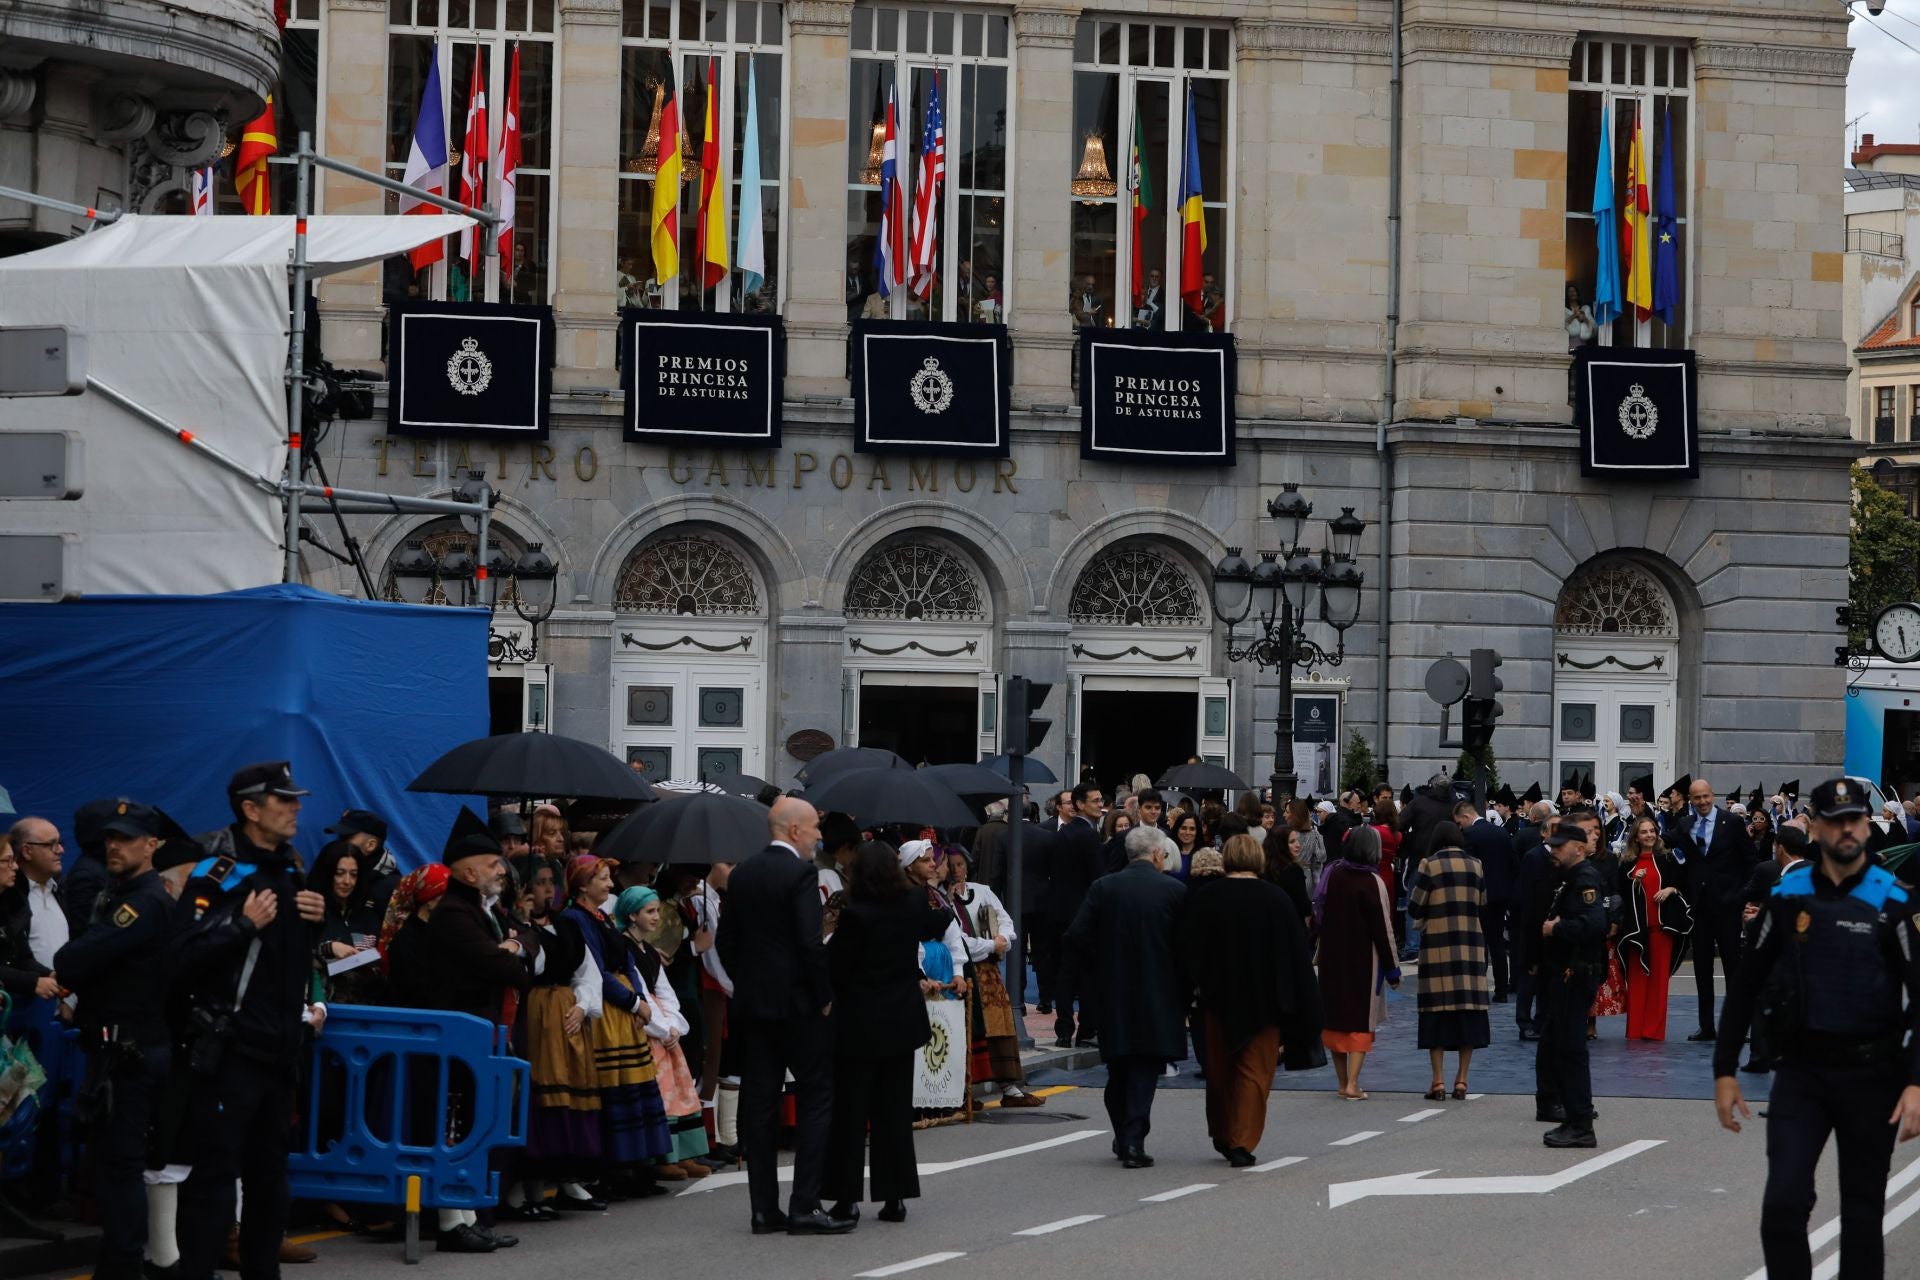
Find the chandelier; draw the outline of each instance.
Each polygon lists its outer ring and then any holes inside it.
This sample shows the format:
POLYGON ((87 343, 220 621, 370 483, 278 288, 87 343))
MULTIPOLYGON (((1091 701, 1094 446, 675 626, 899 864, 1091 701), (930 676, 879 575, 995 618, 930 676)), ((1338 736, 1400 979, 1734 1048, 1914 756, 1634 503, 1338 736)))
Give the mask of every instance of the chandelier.
POLYGON ((876 122, 872 128, 872 134, 866 169, 862 178, 863 185, 878 186, 881 181, 881 168, 884 156, 885 132, 884 122, 876 122))
POLYGON ((1117 184, 1112 178, 1106 154, 1104 139, 1097 131, 1089 131, 1084 140, 1082 156, 1076 176, 1071 185, 1071 194, 1092 205, 1101 199, 1114 197, 1117 193, 1117 184))
MULTIPOLYGON (((658 173, 661 126, 666 88, 663 81, 651 79, 648 83, 652 91, 653 99, 648 128, 639 157, 630 163, 630 171, 650 177, 658 173)), ((698 181, 700 172, 699 156, 686 127, 686 121, 682 119, 680 130, 682 149, 681 182, 685 184, 698 181)))

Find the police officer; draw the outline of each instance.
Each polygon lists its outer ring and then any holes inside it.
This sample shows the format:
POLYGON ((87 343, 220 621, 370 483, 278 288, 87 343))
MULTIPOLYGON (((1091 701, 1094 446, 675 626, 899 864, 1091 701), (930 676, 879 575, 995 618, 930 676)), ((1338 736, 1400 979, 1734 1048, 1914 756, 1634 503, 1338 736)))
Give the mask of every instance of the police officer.
POLYGON ((1586 1029, 1587 1014, 1606 969, 1604 943, 1608 927, 1607 886, 1601 871, 1587 860, 1593 851, 1600 823, 1593 810, 1581 808, 1560 817, 1545 842, 1560 881, 1541 927, 1540 982, 1545 1001, 1536 1060, 1536 1120, 1559 1124, 1543 1136, 1548 1148, 1593 1148, 1596 1144, 1586 1029))
POLYGON ((277 1277, 288 1210, 286 1169, 295 1081, 305 1042, 304 1020, 319 1032, 325 1006, 307 1006, 312 960, 325 910, 323 896, 305 888, 291 844, 306 791, 295 786, 287 761, 244 766, 231 777, 227 794, 236 823, 201 838, 210 856, 195 867, 179 902, 173 952, 175 993, 186 1005, 189 1083, 183 1133, 190 1149, 192 1173, 180 1191, 180 1280, 212 1280, 234 1218, 236 1176, 244 1183, 244 1213, 238 1239, 240 1270, 246 1280, 272 1280, 277 1277))
POLYGON ((1735 1075, 1740 1049, 1757 1006, 1763 1006, 1777 1062, 1768 1105, 1767 1172, 1760 1232, 1769 1277, 1794 1280, 1812 1272, 1807 1227, 1815 1201, 1815 1167, 1831 1133, 1836 1139, 1840 1196, 1841 1275, 1878 1278, 1884 1271, 1882 1216, 1893 1145, 1920 1135, 1920 1034, 1902 1043, 1920 1020, 1920 914, 1893 875, 1866 857, 1870 818, 1865 786, 1842 776, 1825 782, 1811 792, 1814 857, 1782 873, 1748 938, 1749 951, 1729 990, 1714 1054, 1715 1104, 1721 1125, 1737 1133, 1751 1116, 1735 1075))
POLYGON ((98 828, 110 881, 97 900, 90 926, 55 953, 55 973, 60 983, 78 996, 77 1018, 88 1071, 80 1102, 91 1124, 91 1150, 102 1240, 95 1276, 100 1280, 140 1280, 147 1237, 147 1207, 143 1176, 148 1160, 148 1135, 156 1101, 166 1081, 172 1051, 163 1008, 162 960, 169 936, 173 901, 152 862, 163 840, 185 836, 163 813, 135 801, 119 800, 98 828))

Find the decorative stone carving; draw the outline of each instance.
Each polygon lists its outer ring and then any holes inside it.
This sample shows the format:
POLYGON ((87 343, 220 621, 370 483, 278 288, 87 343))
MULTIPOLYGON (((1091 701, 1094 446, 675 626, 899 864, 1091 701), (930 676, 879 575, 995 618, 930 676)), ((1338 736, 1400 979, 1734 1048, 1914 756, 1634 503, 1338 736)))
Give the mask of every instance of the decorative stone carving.
POLYGON ((184 184, 183 174, 173 164, 155 152, 149 144, 149 137, 134 138, 127 147, 127 208, 133 212, 145 214, 157 212, 168 191, 181 189, 184 184))
POLYGON ((845 612, 849 618, 944 621, 982 621, 986 618, 980 583, 961 557, 941 545, 921 540, 892 543, 867 554, 856 569, 847 588, 845 612))
POLYGON ((37 96, 38 78, 30 71, 0 68, 0 120, 25 113, 33 104, 37 96))
POLYGON ((162 115, 144 140, 151 153, 166 163, 186 168, 201 167, 215 158, 226 138, 226 123, 223 113, 205 110, 173 111, 162 115))
POLYGON ((106 93, 95 101, 96 140, 104 144, 114 145, 127 143, 144 136, 152 130, 157 120, 157 112, 152 102, 142 95, 126 91, 106 93))
POLYGON ((786 11, 790 33, 845 37, 850 34, 853 5, 850 0, 789 0, 786 11))
POLYGON ((1577 36, 1571 32, 1533 31, 1483 27, 1460 27, 1416 24, 1407 26, 1402 35, 1403 55, 1408 63, 1424 59, 1484 62, 1509 65, 1528 64, 1564 68, 1569 62, 1577 36))
POLYGON ((1700 43, 1693 48, 1696 74, 1734 78, 1784 78, 1822 82, 1845 83, 1852 54, 1851 48, 1815 49, 1795 47, 1722 43, 1700 43))
POLYGON ((1070 599, 1068 616, 1073 623, 1101 625, 1178 626, 1204 626, 1208 620, 1193 580, 1172 556, 1154 547, 1136 545, 1109 549, 1097 557, 1079 576, 1070 599))
POLYGON ((753 573, 740 556, 714 539, 695 536, 656 538, 636 550, 624 566, 615 588, 615 609, 628 612, 690 616, 751 616, 761 612, 753 573))
POLYGON ((1646 569, 1625 560, 1608 560, 1582 568, 1563 586, 1556 609, 1555 626, 1559 634, 1581 636, 1618 635, 1671 639, 1679 634, 1672 602, 1663 586, 1646 569))
POLYGON ((1386 29, 1355 24, 1323 24, 1272 22, 1247 22, 1235 28, 1235 45, 1241 57, 1256 59, 1270 59, 1314 54, 1383 61, 1389 56, 1389 34, 1386 29))
POLYGON ((1075 25, 1079 16, 1078 9, 1016 8, 1013 20, 1016 47, 1070 47, 1073 42, 1075 25))

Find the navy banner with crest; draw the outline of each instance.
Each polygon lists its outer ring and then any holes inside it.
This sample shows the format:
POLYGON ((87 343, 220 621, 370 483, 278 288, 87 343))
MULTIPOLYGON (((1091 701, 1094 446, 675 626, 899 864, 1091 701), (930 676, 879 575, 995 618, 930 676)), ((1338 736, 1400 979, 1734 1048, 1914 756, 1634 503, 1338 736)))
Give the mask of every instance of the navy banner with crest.
POLYGON ((389 303, 389 379, 388 428, 394 435, 421 437, 486 437, 542 440, 547 439, 555 331, 551 306, 410 301, 389 303))
POLYGON ((631 442, 767 448, 780 445, 780 403, 784 373, 784 330, 779 316, 629 309, 623 312, 620 340, 622 388, 625 394, 624 437, 631 442))
POLYGON ((855 407, 855 448, 857 452, 1002 457, 1010 454, 1009 406, 1011 382, 1011 345, 1006 326, 981 324, 941 324, 855 320, 852 332, 852 384, 855 407))
POLYGON ((1118 462, 1151 462, 1158 465, 1232 466, 1235 460, 1235 346, 1231 334, 1155 332, 1088 328, 1081 331, 1081 353, 1082 459, 1118 462))
POLYGON ((1589 346, 1576 351, 1573 372, 1576 423, 1580 426, 1582 475, 1633 478, 1695 478, 1699 472, 1697 372, 1694 351, 1681 349, 1635 349, 1589 346))

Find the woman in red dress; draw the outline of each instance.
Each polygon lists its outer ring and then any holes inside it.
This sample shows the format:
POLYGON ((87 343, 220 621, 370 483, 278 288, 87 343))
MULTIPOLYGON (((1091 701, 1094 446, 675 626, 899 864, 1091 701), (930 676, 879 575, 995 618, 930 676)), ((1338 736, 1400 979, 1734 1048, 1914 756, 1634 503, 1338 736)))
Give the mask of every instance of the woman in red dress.
POLYGON ((1692 921, 1689 906, 1679 891, 1680 869, 1666 849, 1656 822, 1648 816, 1633 823, 1625 852, 1626 913, 1617 947, 1626 982, 1627 1039, 1665 1040, 1669 981, 1681 964, 1692 921))

